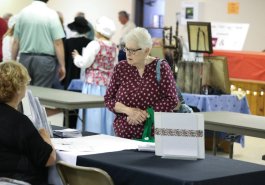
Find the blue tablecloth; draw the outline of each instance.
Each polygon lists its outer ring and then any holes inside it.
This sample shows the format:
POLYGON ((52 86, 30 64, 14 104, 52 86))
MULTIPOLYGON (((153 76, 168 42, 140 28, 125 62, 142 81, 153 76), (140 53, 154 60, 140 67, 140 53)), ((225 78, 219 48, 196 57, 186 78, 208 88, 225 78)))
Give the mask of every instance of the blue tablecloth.
POLYGON ((80 91, 81 93, 83 85, 84 82, 80 79, 73 79, 70 83, 67 89, 73 91, 80 91))
POLYGON ((208 95, 194 94, 182 93, 182 94, 187 105, 194 106, 198 108, 201 112, 225 111, 242 113, 249 114, 250 112, 248 104, 246 97, 243 98, 239 100, 236 95, 208 95))

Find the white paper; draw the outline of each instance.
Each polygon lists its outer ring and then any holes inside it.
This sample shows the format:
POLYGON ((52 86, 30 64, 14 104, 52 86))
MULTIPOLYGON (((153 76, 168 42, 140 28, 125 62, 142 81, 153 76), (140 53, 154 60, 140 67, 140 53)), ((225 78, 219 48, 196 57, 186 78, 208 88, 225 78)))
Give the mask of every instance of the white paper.
MULTIPOLYGON (((166 158, 190 159, 195 159, 199 158, 203 159, 205 157, 204 142, 204 137, 198 137, 176 136, 167 136, 155 135, 155 143, 156 147, 155 149, 156 155, 166 158)), ((155 112, 155 128, 175 129, 186 130, 202 130, 204 133, 204 120, 202 115, 198 115, 190 113, 167 113, 155 112)))
POLYGON ((35 111, 33 111, 37 109, 35 102, 34 96, 32 94, 30 90, 27 90, 27 92, 25 96, 22 101, 23 109, 25 115, 29 117, 37 130, 39 130, 40 126, 39 124, 37 115, 35 111), (24 107, 26 107, 25 111, 24 108, 24 107))
POLYGON ((133 140, 106 135, 96 135, 94 136, 89 136, 78 138, 52 138, 52 142, 56 150, 61 150, 71 152, 86 152, 87 154, 92 153, 99 153, 108 152, 119 151, 129 149, 137 149, 139 144, 143 142, 139 141, 133 140))
POLYGON ((143 142, 139 144, 138 147, 138 151, 146 151, 155 152, 155 143, 143 142))
POLYGON ((41 105, 39 100, 38 98, 33 96, 32 92, 29 90, 28 89, 25 96, 22 100, 23 112, 26 116, 28 116, 37 130, 41 129, 39 128, 45 128, 43 129, 47 130, 50 135, 50 137, 53 137, 51 126, 49 125, 45 108, 41 105))

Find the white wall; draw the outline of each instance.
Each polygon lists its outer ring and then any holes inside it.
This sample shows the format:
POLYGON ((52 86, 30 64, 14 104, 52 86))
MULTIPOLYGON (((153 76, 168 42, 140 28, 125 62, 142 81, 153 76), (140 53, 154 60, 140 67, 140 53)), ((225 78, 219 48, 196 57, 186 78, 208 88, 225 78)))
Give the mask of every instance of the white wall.
MULTIPOLYGON (((234 0, 227 1, 229 0, 191 0, 187 1, 183 0, 166 0, 165 13, 165 26, 176 25, 176 12, 180 12, 181 8, 181 2, 200 2, 199 15, 200 21, 226 22, 229 23, 249 23, 250 25, 247 37, 244 46, 243 50, 248 51, 260 51, 265 49, 265 20, 264 22, 265 14, 264 8, 265 6, 265 0, 235 0, 235 2, 239 2, 240 6, 239 13, 238 15, 231 15, 227 14, 227 3, 234 0)), ((186 27, 180 25, 179 31, 179 35, 186 37, 186 27)))
POLYGON ((131 16, 131 18, 135 17, 131 13, 134 12, 133 0, 50 0, 48 3, 49 7, 59 11, 64 15, 65 23, 69 23, 73 21, 75 15, 78 11, 82 11, 86 14, 86 18, 92 23, 92 26, 96 21, 96 19, 103 15, 113 19, 115 22, 117 29, 117 31, 113 38, 111 39, 118 43, 119 38, 118 34, 119 36, 118 29, 119 31, 122 25, 119 23, 118 18, 118 12, 122 10, 124 10, 128 12, 131 16))
POLYGON ((8 13, 16 14, 17 13, 24 7, 31 3, 33 1, 31 0, 0 0, 0 15, 2 18, 3 14, 8 13))
MULTIPOLYGON (((118 22, 118 12, 122 10, 126 11, 130 14, 132 19, 134 18, 133 11, 134 13, 134 0, 49 0, 48 6, 57 11, 59 11, 63 14, 66 24, 74 21, 74 17, 77 12, 81 11, 85 13, 88 20, 93 24, 96 22, 96 19, 103 15, 112 18, 115 22, 117 28, 117 32, 111 39, 118 43, 119 39, 119 35, 118 31, 119 31, 122 25, 118 22)), ((7 12, 18 13, 20 9, 26 6, 32 2, 32 0, 0 0, 0 16, 7 12)))

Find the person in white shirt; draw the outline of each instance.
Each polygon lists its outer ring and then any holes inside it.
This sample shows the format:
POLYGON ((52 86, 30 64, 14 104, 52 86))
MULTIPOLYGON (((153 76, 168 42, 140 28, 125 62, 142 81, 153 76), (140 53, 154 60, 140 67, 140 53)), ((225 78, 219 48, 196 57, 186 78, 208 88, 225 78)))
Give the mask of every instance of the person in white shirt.
POLYGON ((126 60, 126 55, 123 49, 125 47, 124 38, 126 34, 130 32, 130 31, 136 27, 136 26, 133 22, 129 20, 129 14, 125 11, 121 11, 118 13, 118 17, 120 22, 123 26, 120 32, 121 37, 120 38, 118 48, 119 46, 118 61, 126 60))
POLYGON ((8 29, 4 36, 3 35, 2 47, 3 61, 8 61, 12 60, 11 54, 12 50, 12 46, 13 38, 14 29, 16 21, 17 16, 13 16, 9 18, 8 23, 8 29))
POLYGON ((121 48, 124 44, 124 36, 130 31, 136 27, 136 26, 131 20, 130 22, 129 15, 126 11, 120 11, 119 14, 119 20, 120 22, 123 26, 121 32, 120 42, 119 44, 121 48))

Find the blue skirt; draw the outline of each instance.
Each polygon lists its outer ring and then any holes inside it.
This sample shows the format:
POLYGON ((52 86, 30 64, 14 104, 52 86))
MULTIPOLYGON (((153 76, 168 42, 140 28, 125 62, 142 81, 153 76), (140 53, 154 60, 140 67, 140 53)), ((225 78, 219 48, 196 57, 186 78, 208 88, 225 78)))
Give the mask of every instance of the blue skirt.
MULTIPOLYGON (((114 117, 115 119, 115 114, 110 111, 106 108, 87 108, 85 116, 86 116, 85 131, 93 132, 97 133, 110 135, 114 135, 113 125, 114 117)), ((92 95, 97 95, 104 96, 106 92, 107 87, 93 84, 84 83, 82 90, 82 93, 92 95)), ((78 130, 82 130, 82 122, 79 118, 77 121, 77 128, 78 130)), ((79 117, 82 118, 82 115, 83 109, 79 109, 79 117)))

